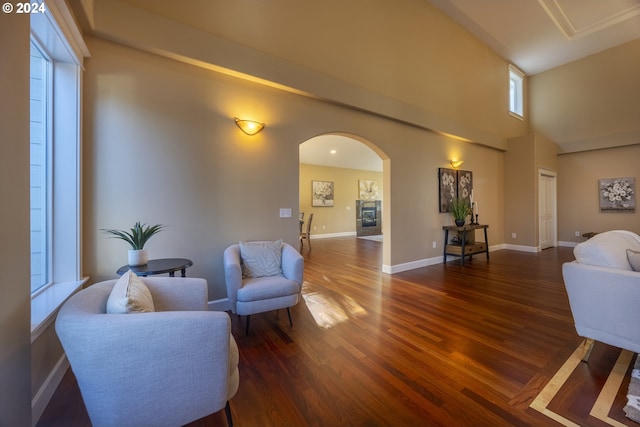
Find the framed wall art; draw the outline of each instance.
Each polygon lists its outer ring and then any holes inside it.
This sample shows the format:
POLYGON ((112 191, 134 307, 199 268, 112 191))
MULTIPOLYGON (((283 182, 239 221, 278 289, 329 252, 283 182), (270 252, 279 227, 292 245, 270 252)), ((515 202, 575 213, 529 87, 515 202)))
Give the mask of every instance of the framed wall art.
POLYGON ((330 181, 312 181, 312 207, 330 207, 334 206, 334 183, 330 181))
POLYGON ((636 206, 636 198, 635 177, 624 177, 622 178, 613 178, 601 179, 598 181, 599 197, 599 206, 601 212, 635 212, 636 206))
POLYGON ((471 171, 467 171, 457 170, 457 188, 458 190, 457 197, 462 199, 466 199, 470 202, 471 193, 473 186, 473 174, 471 171))
POLYGON ((379 198, 378 186, 377 181, 371 180, 359 180, 359 200, 378 200, 379 198))
POLYGON ((462 198, 470 201, 471 193, 473 189, 473 173, 470 171, 466 171, 443 168, 439 168, 438 172, 439 186, 439 212, 444 213, 451 211, 451 204, 455 198, 462 198))
POLYGON ((439 168, 438 172, 439 182, 439 212, 443 213, 446 212, 450 212, 451 208, 451 203, 457 196, 457 180, 456 169, 439 168))

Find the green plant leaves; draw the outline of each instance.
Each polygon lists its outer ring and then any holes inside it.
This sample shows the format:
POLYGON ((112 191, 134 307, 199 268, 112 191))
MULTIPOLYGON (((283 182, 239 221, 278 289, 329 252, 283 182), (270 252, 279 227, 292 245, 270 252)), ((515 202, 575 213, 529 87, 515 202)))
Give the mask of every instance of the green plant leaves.
POLYGON ((102 231, 111 235, 111 237, 120 239, 125 241, 130 245, 132 249, 137 250, 143 249, 147 241, 154 235, 158 233, 166 227, 166 226, 159 224, 149 226, 146 224, 141 224, 140 222, 136 222, 134 226, 129 231, 114 229, 103 229, 102 231))

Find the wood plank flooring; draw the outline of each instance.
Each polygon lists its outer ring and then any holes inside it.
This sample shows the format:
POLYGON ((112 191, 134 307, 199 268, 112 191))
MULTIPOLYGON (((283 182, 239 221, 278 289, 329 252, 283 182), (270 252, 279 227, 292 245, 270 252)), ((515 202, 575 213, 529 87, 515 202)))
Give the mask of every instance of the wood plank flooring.
MULTIPOLYGON (((305 246, 305 278, 302 303, 291 309, 294 325, 290 328, 285 310, 252 316, 250 335, 245 336, 243 320, 232 315, 233 332, 240 349, 240 388, 230 405, 236 426, 535 426, 561 425, 529 406, 582 341, 576 334, 561 276, 561 263, 574 259, 570 248, 552 248, 536 254, 504 250, 492 252, 490 262, 478 254, 462 267, 457 260, 392 275, 381 274, 382 243, 347 237, 313 240, 310 253, 305 246)), ((578 425, 595 426, 607 425, 590 416, 585 407, 595 399, 620 351, 597 342, 589 364, 580 365, 551 407, 571 419, 578 425)), ((73 374, 68 372, 39 422, 39 427, 90 426, 73 374)), ((191 427, 226 425, 223 411, 192 423, 191 427)), ((624 393, 619 391, 611 416, 628 425, 636 425, 623 417, 624 393)))

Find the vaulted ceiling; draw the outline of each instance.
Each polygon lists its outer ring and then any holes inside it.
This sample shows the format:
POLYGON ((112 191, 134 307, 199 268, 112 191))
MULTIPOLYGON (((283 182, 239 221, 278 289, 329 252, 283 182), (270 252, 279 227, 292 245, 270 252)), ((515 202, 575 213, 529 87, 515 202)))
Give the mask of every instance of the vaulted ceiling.
POLYGON ((515 64, 527 74, 532 75, 625 43, 640 38, 640 0, 440 0, 428 0, 450 17, 472 33, 504 58, 515 64))

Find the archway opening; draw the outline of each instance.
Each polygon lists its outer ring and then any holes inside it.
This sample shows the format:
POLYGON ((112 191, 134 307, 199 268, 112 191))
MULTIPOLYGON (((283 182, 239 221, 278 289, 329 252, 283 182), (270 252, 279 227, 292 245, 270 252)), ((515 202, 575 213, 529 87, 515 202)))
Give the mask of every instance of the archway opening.
POLYGON ((383 246, 383 265, 389 264, 390 232, 390 222, 388 205, 385 201, 389 199, 389 157, 372 142, 357 135, 345 133, 327 133, 310 138, 300 144, 299 209, 303 221, 312 214, 311 235, 313 239, 348 236, 353 236, 379 241, 383 246))

